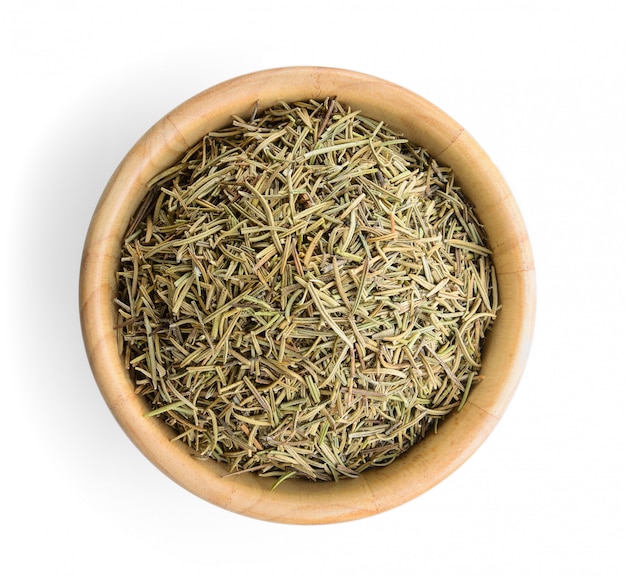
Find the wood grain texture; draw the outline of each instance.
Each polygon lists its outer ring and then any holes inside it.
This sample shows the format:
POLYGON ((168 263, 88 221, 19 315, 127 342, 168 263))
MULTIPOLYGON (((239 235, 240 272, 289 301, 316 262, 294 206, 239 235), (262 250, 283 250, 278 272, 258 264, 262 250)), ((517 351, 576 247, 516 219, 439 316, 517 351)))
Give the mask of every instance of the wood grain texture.
POLYGON ((236 78, 209 89, 186 101, 154 125, 131 149, 109 181, 94 214, 84 246, 80 279, 80 313, 85 346, 94 377, 108 406, 127 435, 158 468, 192 493, 214 504, 244 515, 276 522, 309 524, 347 521, 379 513, 415 498, 448 476, 472 455, 493 429, 508 404, 519 381, 528 354, 534 322, 535 300, 534 262, 524 223, 508 186, 493 163, 468 132, 431 103, 401 87, 373 77, 339 69, 298 67, 264 71, 236 78), (464 409, 449 416, 438 430, 387 467, 366 471, 359 479, 316 483, 295 479, 286 480, 276 491, 269 491, 272 481, 250 473, 224 478, 224 465, 193 458, 184 443, 170 440, 174 433, 159 420, 142 417, 147 410, 143 400, 133 393, 133 385, 118 353, 114 328, 116 312, 113 300, 116 288, 115 278, 123 236, 128 222, 145 193, 150 178, 173 163, 208 131, 228 125, 233 114, 249 116, 257 100, 261 109, 283 100, 321 99, 332 95, 376 120, 383 120, 392 128, 430 151, 440 162, 450 166, 486 229, 494 251, 502 308, 484 349, 482 375, 485 379, 473 391, 464 409))

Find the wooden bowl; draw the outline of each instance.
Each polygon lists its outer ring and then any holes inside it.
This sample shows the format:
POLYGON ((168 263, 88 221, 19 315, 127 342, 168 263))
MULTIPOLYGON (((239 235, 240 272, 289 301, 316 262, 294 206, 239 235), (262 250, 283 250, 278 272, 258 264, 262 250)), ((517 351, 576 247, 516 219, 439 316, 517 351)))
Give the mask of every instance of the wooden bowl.
POLYGON ((111 178, 97 206, 85 241, 80 278, 80 311, 84 340, 92 371, 109 408, 133 443, 162 471, 191 492, 216 505, 252 517, 279 522, 308 524, 347 521, 375 514, 411 500, 444 479, 471 456, 498 423, 518 383, 528 354, 534 321, 535 297, 534 265, 526 229, 508 186, 488 156, 464 129, 434 105, 403 88, 377 78, 345 70, 309 67, 297 67, 257 72, 219 84, 186 101, 154 125, 127 154, 111 178), (436 434, 431 434, 387 467, 370 469, 357 478, 323 483, 289 478, 275 491, 270 491, 272 480, 248 473, 224 478, 225 466, 212 461, 202 461, 191 456, 185 443, 170 440, 175 434, 160 420, 143 417, 147 410, 144 400, 134 393, 133 384, 118 352, 114 327, 117 317, 114 299, 121 243, 129 221, 147 190, 146 183, 156 174, 171 165, 207 132, 230 124, 232 115, 250 116, 256 101, 261 110, 278 102, 328 98, 333 96, 369 117, 386 122, 393 129, 429 151, 439 162, 452 168, 466 196, 475 204, 477 215, 486 228, 493 251, 502 308, 483 349, 482 383, 474 388, 463 410, 449 415, 436 434))

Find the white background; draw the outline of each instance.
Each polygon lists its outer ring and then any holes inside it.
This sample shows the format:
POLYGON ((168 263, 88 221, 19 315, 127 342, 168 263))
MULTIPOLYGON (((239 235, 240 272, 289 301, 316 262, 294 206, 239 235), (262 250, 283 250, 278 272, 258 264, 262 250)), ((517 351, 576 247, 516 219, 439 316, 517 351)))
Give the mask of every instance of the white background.
POLYGON ((609 576, 626 574, 626 427, 625 248, 626 4, 618 1, 310 1, 57 1, 22 0, 0 8, 0 90, 1 344, 0 438, 2 443, 0 573, 7 576, 192 575, 357 575, 609 576), (485 148, 506 177, 525 218, 535 254, 538 284, 536 330, 528 365, 512 403, 493 434, 463 467, 425 495, 396 509, 367 519, 338 525, 294 527, 253 520, 220 509, 189 494, 156 470, 126 438, 103 402, 86 361, 79 327, 77 288, 82 243, 99 195, 119 161, 144 131, 176 105, 205 88, 238 75, 270 67, 307 64, 341 67, 369 73, 402 85, 434 102, 463 125, 485 148))

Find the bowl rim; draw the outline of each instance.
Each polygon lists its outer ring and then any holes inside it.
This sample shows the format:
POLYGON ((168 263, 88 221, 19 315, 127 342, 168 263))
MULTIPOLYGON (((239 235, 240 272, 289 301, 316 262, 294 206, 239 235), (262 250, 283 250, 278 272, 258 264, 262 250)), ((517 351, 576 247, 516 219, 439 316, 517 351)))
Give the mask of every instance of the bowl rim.
POLYGON ((398 85, 374 76, 338 68, 298 66, 257 71, 227 80, 188 99, 155 123, 126 154, 104 189, 91 220, 83 249, 79 286, 80 319, 85 348, 96 383, 115 418, 130 439, 153 464, 187 490, 217 506, 255 518, 286 523, 309 524, 349 521, 385 511, 417 497, 450 475, 476 451, 497 424, 519 383, 529 352, 535 317, 535 283, 533 255, 523 219, 506 182, 487 154, 464 128, 429 101, 398 85), (116 314, 114 305, 115 281, 123 231, 143 196, 150 178, 169 166, 209 131, 227 125, 233 114, 248 116, 257 102, 261 109, 281 101, 290 102, 335 97, 373 119, 385 121, 392 129, 402 132, 412 141, 425 147, 438 161, 452 168, 467 197, 473 202, 491 240, 503 311, 496 321, 484 349, 483 382, 472 393, 462 411, 449 416, 435 435, 430 435, 387 467, 368 470, 357 478, 331 482, 313 482, 291 478, 275 491, 270 491, 271 481, 250 473, 224 477, 224 466, 192 457, 184 443, 171 440, 173 433, 160 420, 144 418, 145 406, 135 392, 118 351, 115 333, 116 314))

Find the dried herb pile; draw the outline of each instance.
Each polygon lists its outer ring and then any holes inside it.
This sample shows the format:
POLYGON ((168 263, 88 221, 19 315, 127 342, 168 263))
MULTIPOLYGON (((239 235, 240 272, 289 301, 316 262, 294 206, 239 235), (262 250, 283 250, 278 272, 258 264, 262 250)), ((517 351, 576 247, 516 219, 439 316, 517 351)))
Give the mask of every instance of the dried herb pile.
POLYGON ((119 345, 137 388, 154 409, 148 415, 164 419, 197 456, 226 462, 231 472, 253 471, 282 480, 294 475, 323 481, 355 476, 368 467, 386 465, 414 444, 451 411, 462 407, 480 368, 482 341, 498 311, 495 275, 484 233, 448 168, 438 165, 426 152, 378 123, 331 100, 282 104, 206 136, 174 166, 155 178, 130 228, 122 250, 117 299, 119 345))

